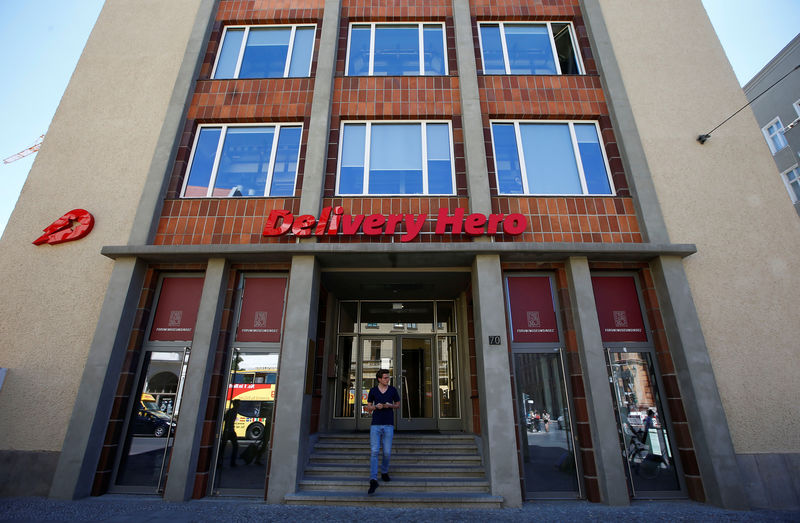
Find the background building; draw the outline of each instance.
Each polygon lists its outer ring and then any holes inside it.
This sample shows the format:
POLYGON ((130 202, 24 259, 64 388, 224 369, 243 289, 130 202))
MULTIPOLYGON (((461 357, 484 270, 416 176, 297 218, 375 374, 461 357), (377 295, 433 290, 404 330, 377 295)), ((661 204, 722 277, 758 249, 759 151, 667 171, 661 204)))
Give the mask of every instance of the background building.
POLYGON ((388 366, 402 395, 395 480, 382 491, 397 494, 392 502, 516 506, 525 498, 582 498, 617 505, 637 499, 686 497, 727 507, 797 506, 798 441, 796 292, 799 225, 780 185, 752 176, 771 164, 748 114, 730 122, 701 147, 695 136, 745 101, 699 0, 632 6, 623 0, 495 3, 462 1, 381 6, 349 1, 272 2, 193 0, 127 2, 107 0, 3 236, 0 268, 6 277, 0 332, 2 366, 9 369, 0 391, 0 457, 8 473, 2 492, 71 498, 108 492, 159 493, 169 500, 242 493, 272 502, 360 502, 365 486, 362 398, 375 368, 388 366), (71 242, 33 245, 41 229, 75 208, 95 217, 90 234, 71 242), (240 401, 231 429, 224 421, 234 398, 240 401), (446 449, 456 452, 447 466, 432 461, 446 449))
POLYGON ((745 97, 753 102, 751 106, 787 190, 796 210, 800 213, 800 172, 798 168, 798 154, 800 154, 800 132, 797 128, 800 117, 800 75, 796 69, 800 62, 800 35, 798 35, 744 86, 745 97), (765 91, 776 82, 780 82, 765 93, 765 91), (789 74, 783 81, 779 79, 789 74))

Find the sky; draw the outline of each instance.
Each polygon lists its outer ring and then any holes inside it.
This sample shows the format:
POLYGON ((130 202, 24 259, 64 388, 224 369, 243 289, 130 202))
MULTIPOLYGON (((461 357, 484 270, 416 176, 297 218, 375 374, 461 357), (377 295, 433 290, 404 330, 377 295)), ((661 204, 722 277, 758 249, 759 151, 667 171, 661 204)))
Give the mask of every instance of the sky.
MULTIPOLYGON (((0 61, 4 74, 0 86, 0 160, 28 148, 40 135, 45 134, 105 0, 0 0, 0 61)), ((800 26, 800 0, 702 0, 742 86, 753 76, 798 33, 800 26)), ((4 230, 36 154, 9 164, 0 163, 0 233, 4 230)), ((55 210, 54 220, 69 209, 55 210)), ((31 231, 32 240, 39 231, 31 231)))

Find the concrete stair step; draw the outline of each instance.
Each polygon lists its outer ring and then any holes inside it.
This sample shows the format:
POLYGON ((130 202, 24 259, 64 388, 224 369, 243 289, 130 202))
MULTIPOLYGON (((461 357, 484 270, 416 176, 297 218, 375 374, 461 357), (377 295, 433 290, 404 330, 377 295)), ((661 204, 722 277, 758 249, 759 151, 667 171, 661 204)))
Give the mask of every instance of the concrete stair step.
MULTIPOLYGON (((393 440, 398 441, 459 441, 475 442, 475 435, 459 433, 454 434, 434 433, 401 433, 395 432, 393 440)), ((360 433, 323 433, 319 434, 319 441, 328 440, 353 441, 353 440, 364 441, 369 441, 369 433, 366 432, 360 433)))
MULTIPOLYGON (((431 464, 406 465, 393 463, 391 469, 391 477, 406 478, 423 478, 428 477, 449 478, 453 477, 476 478, 485 478, 485 472, 482 466, 475 465, 431 464)), ((305 470, 306 477, 327 476, 336 476, 345 477, 354 476, 363 478, 369 469, 368 461, 361 464, 353 463, 309 464, 305 470)))
MULTIPOLYGON (((482 478, 425 478, 419 479, 398 477, 397 479, 393 478, 391 482, 380 482, 379 488, 386 492, 402 492, 406 493, 415 492, 437 493, 450 492, 458 493, 465 492, 489 492, 488 482, 482 478)), ((365 478, 368 474, 359 478, 348 478, 340 476, 305 478, 298 482, 298 491, 356 491, 367 488, 369 484, 365 478)))
POLYGON ((373 507, 379 506, 390 507, 470 509, 493 509, 502 508, 503 497, 482 493, 437 494, 427 493, 410 493, 388 492, 379 487, 375 494, 370 496, 366 494, 366 485, 359 490, 350 492, 322 491, 305 491, 287 495, 284 499, 287 504, 300 505, 366 506, 373 507))
MULTIPOLYGON (((477 453, 477 447, 473 444, 437 443, 420 444, 399 442, 393 442, 392 447, 392 453, 444 454, 477 453)), ((348 452, 355 453, 364 452, 369 453, 369 442, 364 442, 363 444, 355 443, 339 443, 317 442, 313 451, 330 452, 348 452)))
MULTIPOLYGON (((406 454, 392 452, 391 464, 444 465, 448 464, 481 465, 481 458, 476 454, 406 454)), ((369 453, 362 452, 357 454, 328 452, 315 452, 310 455, 309 460, 310 463, 346 463, 369 464, 369 453)))

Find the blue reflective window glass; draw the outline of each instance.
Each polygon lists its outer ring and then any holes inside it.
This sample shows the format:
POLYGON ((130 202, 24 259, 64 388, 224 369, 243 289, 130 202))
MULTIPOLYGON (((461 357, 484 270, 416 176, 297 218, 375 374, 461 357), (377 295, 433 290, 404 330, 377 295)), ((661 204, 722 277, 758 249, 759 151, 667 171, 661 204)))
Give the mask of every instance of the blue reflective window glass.
POLYGON ((564 124, 520 124, 520 132, 527 174, 529 190, 531 194, 583 194, 568 124, 564 124))
POLYGON ((442 26, 438 25, 423 25, 423 31, 424 53, 424 75, 445 75, 445 58, 442 26))
POLYGON ((502 194, 523 194, 523 189, 522 176, 516 139, 516 135, 513 124, 493 124, 492 128, 494 143, 494 154, 497 171, 498 185, 498 191, 502 194))
POLYGON ((483 69, 484 74, 505 74, 505 69, 500 30, 498 25, 484 25, 480 25, 480 32, 481 36, 483 69))
POLYGON ((225 33, 225 37, 223 42, 215 72, 214 78, 228 79, 234 77, 240 51, 242 39, 244 34, 244 29, 228 29, 225 33))
POLYGON ((283 77, 286 64, 291 28, 255 28, 250 30, 244 53, 240 70, 239 78, 268 78, 283 77))
POLYGON ((293 196, 299 156, 301 133, 302 129, 299 127, 283 127, 280 129, 271 185, 269 196, 293 196))
POLYGON ((220 136, 221 128, 202 128, 199 135, 192 160, 192 164, 184 194, 185 197, 206 197, 220 136))
POLYGON ((504 26, 510 70, 511 74, 557 74, 549 33, 546 25, 514 24, 507 24, 504 26))
POLYGON ((275 128, 271 127, 254 127, 236 128, 230 127, 227 131, 222 150, 214 190, 212 196, 217 197, 258 196, 264 196, 275 128))
POLYGON ((351 29, 350 43, 348 63, 348 75, 369 75, 370 47, 371 30, 370 26, 360 26, 354 25, 351 29))
POLYGON ((373 69, 373 75, 380 76, 390 76, 419 75, 420 58, 419 53, 419 29, 417 25, 412 26, 400 25, 376 26, 375 35, 373 69))
POLYGON ((421 126, 417 124, 378 124, 371 127, 370 163, 369 176, 369 194, 423 194, 422 165, 422 153, 421 126))
POLYGON ((575 124, 574 127, 587 188, 589 194, 611 194, 611 188, 609 184, 608 175, 601 147, 595 125, 593 124, 575 124))
POLYGON ((450 153, 450 136, 448 124, 426 124, 427 151, 428 185, 428 194, 453 194, 452 167, 450 153))
POLYGON ((366 128, 366 124, 346 124, 343 129, 342 148, 340 163, 339 186, 338 194, 363 194, 364 170, 364 156, 365 150, 366 128))
POLYGON ((214 167, 214 159, 217 154, 217 147, 219 144, 219 136, 222 131, 219 127, 203 127, 200 131, 200 135, 197 140, 192 159, 192 168, 189 172, 189 179, 186 183, 186 189, 183 194, 185 197, 202 197, 208 195, 208 184, 211 180, 211 172, 214 167))
POLYGON ((310 73, 310 66, 313 49, 314 39, 314 27, 298 27, 295 31, 295 36, 293 44, 292 58, 290 63, 289 76, 294 77, 307 77, 310 73))

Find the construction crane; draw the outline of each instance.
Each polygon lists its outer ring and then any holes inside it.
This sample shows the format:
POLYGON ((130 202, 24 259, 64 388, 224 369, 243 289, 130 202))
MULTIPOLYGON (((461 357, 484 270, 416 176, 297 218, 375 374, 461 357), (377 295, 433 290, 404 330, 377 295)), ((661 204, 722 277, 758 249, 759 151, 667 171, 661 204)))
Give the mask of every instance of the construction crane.
POLYGON ((9 164, 15 161, 37 152, 40 148, 43 141, 44 135, 41 135, 35 142, 34 144, 27 148, 15 154, 4 159, 3 162, 5 164, 9 164))

